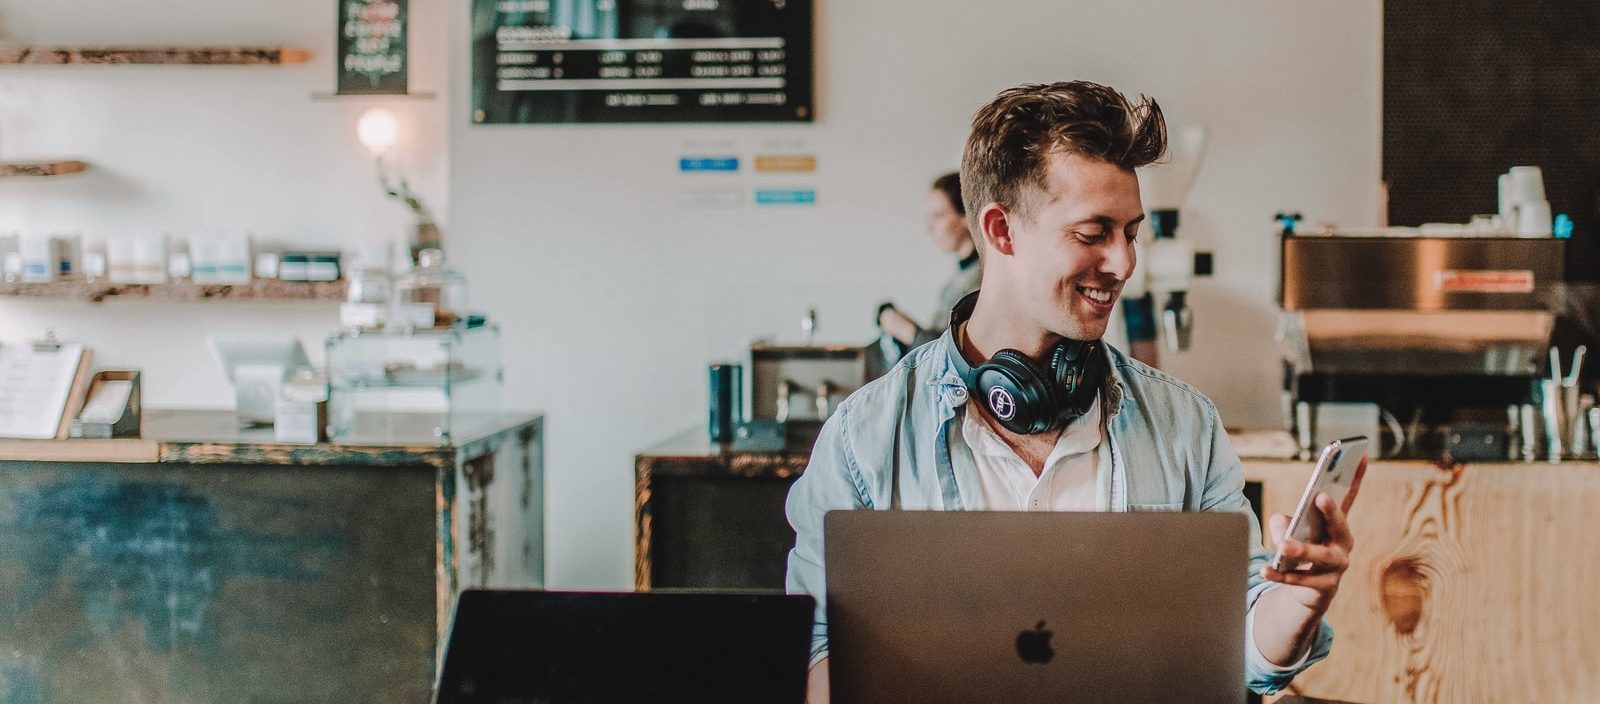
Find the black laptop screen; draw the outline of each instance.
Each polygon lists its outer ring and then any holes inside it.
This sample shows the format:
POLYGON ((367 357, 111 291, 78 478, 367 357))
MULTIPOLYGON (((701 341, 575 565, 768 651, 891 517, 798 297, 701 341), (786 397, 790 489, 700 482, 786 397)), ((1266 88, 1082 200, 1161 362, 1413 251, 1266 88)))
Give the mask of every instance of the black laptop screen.
POLYGON ((813 602, 804 596, 642 593, 599 593, 468 590, 461 594, 451 629, 436 701, 440 704, 604 704, 640 702, 694 702, 708 704, 803 704, 813 602))

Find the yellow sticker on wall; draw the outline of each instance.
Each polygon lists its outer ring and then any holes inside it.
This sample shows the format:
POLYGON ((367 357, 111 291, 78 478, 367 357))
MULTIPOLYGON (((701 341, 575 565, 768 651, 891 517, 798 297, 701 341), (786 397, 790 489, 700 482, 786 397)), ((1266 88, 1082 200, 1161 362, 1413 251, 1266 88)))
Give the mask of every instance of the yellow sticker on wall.
POLYGON ((755 171, 760 172, 780 172, 791 173, 816 171, 817 159, 814 155, 758 155, 755 159, 755 171))

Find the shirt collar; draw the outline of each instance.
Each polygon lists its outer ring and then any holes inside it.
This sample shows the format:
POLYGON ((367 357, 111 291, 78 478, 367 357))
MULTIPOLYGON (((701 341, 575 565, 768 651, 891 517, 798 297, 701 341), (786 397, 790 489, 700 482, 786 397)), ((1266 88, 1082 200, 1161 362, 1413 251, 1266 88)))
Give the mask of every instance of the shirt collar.
MULTIPOLYGON (((1072 421, 1063 429, 1050 455, 1050 458, 1072 456, 1091 451, 1100 445, 1102 437, 1101 404, 1097 398, 1085 415, 1072 421)), ((962 435, 974 453, 991 457, 1014 457, 1016 454, 983 419, 970 411, 962 415, 962 435)))

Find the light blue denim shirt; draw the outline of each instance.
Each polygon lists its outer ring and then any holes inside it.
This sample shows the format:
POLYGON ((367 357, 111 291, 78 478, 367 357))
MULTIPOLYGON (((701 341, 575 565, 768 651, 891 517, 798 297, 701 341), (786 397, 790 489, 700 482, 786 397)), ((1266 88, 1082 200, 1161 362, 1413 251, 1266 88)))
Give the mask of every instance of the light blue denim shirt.
MULTIPOLYGON (((787 500, 787 516, 798 537, 788 561, 787 591, 813 595, 817 601, 812 650, 813 664, 827 653, 823 518, 827 511, 844 509, 981 510, 982 502, 975 464, 961 437, 959 411, 967 401, 967 390, 949 357, 955 349, 948 333, 914 351, 885 376, 861 388, 841 404, 822 429, 806 471, 793 486, 787 500), (896 488, 894 462, 897 442, 901 458, 896 488)), ((1243 466, 1229 443, 1214 404, 1196 390, 1107 346, 1112 372, 1101 397, 1104 433, 1109 451, 1111 511, 1233 511, 1251 514, 1251 554, 1246 608, 1252 611, 1260 595, 1274 584, 1260 577, 1260 569, 1269 559, 1245 496, 1243 466)), ((1246 657, 1246 686, 1260 693, 1280 691, 1301 671, 1329 654, 1333 632, 1325 620, 1307 658, 1291 669, 1264 667, 1262 659, 1246 657)))

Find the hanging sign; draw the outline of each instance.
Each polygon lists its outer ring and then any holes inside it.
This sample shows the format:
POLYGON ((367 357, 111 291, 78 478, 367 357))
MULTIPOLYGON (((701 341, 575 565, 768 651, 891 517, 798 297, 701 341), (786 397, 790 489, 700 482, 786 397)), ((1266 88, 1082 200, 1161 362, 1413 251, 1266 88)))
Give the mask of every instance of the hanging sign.
POLYGON ((339 0, 338 57, 337 93, 341 95, 382 94, 407 94, 408 51, 407 0, 339 0))

